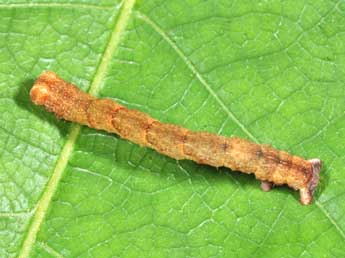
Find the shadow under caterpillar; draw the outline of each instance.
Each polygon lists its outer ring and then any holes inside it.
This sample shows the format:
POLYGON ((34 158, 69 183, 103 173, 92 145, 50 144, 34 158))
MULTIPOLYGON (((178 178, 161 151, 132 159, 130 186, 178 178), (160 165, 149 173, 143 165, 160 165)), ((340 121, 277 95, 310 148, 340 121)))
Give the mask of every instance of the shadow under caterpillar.
POLYGON ((135 110, 131 110, 109 99, 99 99, 80 90, 74 85, 65 81, 52 72, 47 71, 41 74, 30 91, 31 100, 36 104, 44 106, 49 112, 55 113, 57 117, 94 128, 117 134, 122 137, 142 146, 150 147, 158 152, 178 160, 189 159, 201 164, 206 164, 216 167, 226 167, 249 174, 254 174, 256 178, 262 181, 261 186, 262 190, 269 191, 273 185, 281 185, 285 184, 294 189, 300 191, 300 202, 305 205, 311 203, 314 191, 319 181, 319 175, 322 164, 321 159, 314 159, 306 160, 300 157, 292 155, 284 151, 277 150, 268 145, 258 144, 236 137, 226 137, 206 132, 194 132, 176 125, 163 123, 142 112, 135 110))

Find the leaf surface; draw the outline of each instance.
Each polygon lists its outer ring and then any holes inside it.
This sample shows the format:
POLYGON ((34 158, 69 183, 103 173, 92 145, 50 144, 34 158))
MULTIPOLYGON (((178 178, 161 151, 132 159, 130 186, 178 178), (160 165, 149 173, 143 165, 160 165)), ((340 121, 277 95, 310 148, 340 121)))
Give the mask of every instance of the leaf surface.
POLYGON ((341 257, 345 255, 345 211, 344 204, 345 101, 345 3, 341 1, 196 1, 131 0, 122 2, 85 0, 81 1, 1 1, 0 6, 0 252, 0 257, 268 257, 341 257), (194 130, 215 132, 226 136, 236 135, 279 148, 307 158, 320 157, 324 162, 321 181, 312 206, 300 206, 297 192, 282 186, 268 193, 263 193, 254 177, 228 170, 199 165, 189 161, 176 161, 107 133, 61 121, 30 102, 28 93, 35 78, 44 70, 53 70, 65 79, 98 96, 111 98, 131 108, 141 110, 162 121, 181 125, 194 130))

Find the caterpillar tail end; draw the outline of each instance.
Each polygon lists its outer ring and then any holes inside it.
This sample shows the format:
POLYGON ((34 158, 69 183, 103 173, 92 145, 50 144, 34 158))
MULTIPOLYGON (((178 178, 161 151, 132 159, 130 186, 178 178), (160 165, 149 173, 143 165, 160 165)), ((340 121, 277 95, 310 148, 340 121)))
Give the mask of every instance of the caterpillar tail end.
POLYGON ((311 163, 312 167, 312 174, 311 178, 308 183, 307 187, 305 188, 300 189, 300 201, 303 205, 307 205, 311 203, 313 198, 313 193, 319 182, 319 175, 322 165, 322 161, 319 159, 312 159, 308 161, 311 163))

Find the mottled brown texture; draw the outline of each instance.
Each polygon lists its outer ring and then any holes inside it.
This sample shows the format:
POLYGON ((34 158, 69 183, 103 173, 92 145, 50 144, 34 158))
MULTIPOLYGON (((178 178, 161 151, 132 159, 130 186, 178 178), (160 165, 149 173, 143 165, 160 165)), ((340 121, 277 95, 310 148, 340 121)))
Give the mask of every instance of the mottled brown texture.
POLYGON ((286 184, 296 190, 300 190, 302 203, 307 205, 311 202, 313 192, 318 182, 318 177, 322 162, 318 159, 306 160, 283 151, 277 150, 268 145, 262 145, 243 139, 235 137, 227 137, 205 132, 194 132, 176 125, 162 123, 139 111, 129 109, 109 99, 99 99, 81 91, 75 86, 65 81, 52 72, 43 72, 30 91, 31 99, 35 104, 44 106, 49 111, 55 113, 57 117, 82 124, 94 128, 114 133, 135 143, 152 148, 159 152, 175 159, 189 159, 199 163, 219 167, 225 166, 233 170, 241 171, 249 174, 253 173, 257 179, 262 181, 262 190, 269 191, 272 185, 281 185, 286 184))

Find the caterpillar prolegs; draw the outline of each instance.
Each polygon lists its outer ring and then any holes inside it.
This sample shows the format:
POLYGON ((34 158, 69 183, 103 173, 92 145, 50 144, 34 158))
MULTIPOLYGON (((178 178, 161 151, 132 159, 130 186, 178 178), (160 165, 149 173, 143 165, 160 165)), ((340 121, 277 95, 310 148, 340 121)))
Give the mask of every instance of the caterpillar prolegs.
POLYGON ((277 150, 268 145, 263 145, 251 142, 247 140, 235 137, 226 137, 206 132, 194 132, 176 125, 163 123, 142 112, 135 110, 131 110, 109 99, 100 99, 81 91, 74 85, 65 81, 52 72, 43 72, 36 81, 30 92, 31 99, 35 104, 44 106, 49 111, 55 113, 57 117, 94 128, 117 134, 121 137, 140 145, 150 147, 158 152, 178 160, 187 159, 203 164, 219 167, 226 167, 249 174, 253 173, 257 179, 262 180, 261 187, 264 191, 270 190, 273 185, 281 185, 286 184, 292 188, 300 191, 300 200, 302 204, 311 204, 314 190, 319 182, 319 174, 322 163, 319 159, 306 160, 283 151, 277 150))

